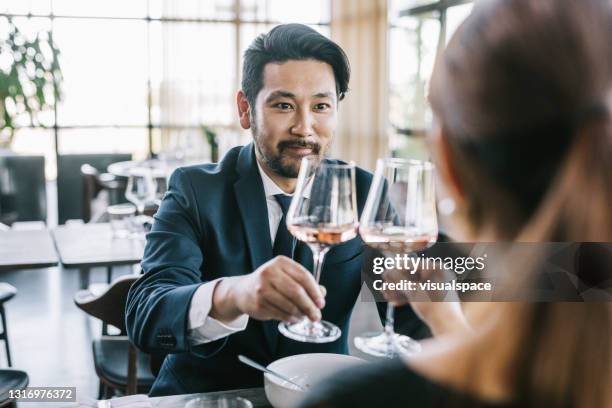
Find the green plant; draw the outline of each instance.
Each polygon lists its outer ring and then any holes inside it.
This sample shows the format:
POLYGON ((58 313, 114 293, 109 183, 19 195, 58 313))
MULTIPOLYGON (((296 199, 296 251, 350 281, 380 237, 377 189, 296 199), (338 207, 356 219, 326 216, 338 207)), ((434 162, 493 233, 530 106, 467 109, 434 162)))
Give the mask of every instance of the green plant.
POLYGON ((0 147, 10 147, 15 131, 17 118, 22 115, 26 116, 31 125, 45 125, 38 122, 37 114, 53 107, 53 103, 60 99, 60 87, 62 79, 62 74, 58 60, 59 52, 50 31, 40 31, 33 39, 29 39, 13 22, 10 18, 6 18, 6 30, 0 31, 0 147))
POLYGON ((218 141, 216 132, 210 127, 205 125, 201 125, 201 130, 209 145, 211 153, 211 162, 217 162, 219 158, 218 149, 218 141))

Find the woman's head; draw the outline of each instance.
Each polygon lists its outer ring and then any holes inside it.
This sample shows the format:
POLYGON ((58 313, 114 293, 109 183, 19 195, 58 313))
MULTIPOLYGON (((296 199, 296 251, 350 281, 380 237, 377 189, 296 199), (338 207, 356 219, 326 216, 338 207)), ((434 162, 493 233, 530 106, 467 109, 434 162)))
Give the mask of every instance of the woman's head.
MULTIPOLYGON (((459 202, 458 208, 472 236, 500 240, 549 241, 612 241, 612 2, 608 0, 482 0, 476 3, 473 13, 460 27, 437 62, 431 84, 430 101, 439 126, 433 137, 438 167, 450 191, 459 202)), ((497 305, 502 312, 494 323, 493 333, 512 333, 517 336, 516 354, 508 369, 515 382, 514 389, 521 406, 576 407, 609 407, 612 372, 612 304, 603 303, 532 303, 497 305)), ((536 264, 516 265, 510 275, 513 281, 524 283, 536 269, 536 264)), ((508 337, 498 336, 497 341, 511 341, 508 337)))
POLYGON ((483 228, 493 229, 498 238, 511 239, 523 237, 529 240, 607 240, 612 237, 612 212, 608 204, 612 201, 612 130, 610 116, 612 101, 612 8, 609 0, 484 0, 477 3, 472 14, 458 30, 437 62, 431 84, 430 101, 441 130, 438 148, 442 171, 463 200, 467 223, 477 235, 483 228))

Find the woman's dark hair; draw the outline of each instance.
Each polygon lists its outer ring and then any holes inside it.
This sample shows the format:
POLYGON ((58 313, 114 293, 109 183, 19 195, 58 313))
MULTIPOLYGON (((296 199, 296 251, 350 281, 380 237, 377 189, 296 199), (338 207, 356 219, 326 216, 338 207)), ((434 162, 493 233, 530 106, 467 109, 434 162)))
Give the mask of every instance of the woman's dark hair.
POLYGON ((472 14, 457 31, 436 64, 431 82, 430 103, 442 126, 461 186, 470 199, 468 214, 471 224, 477 228, 493 223, 499 225, 498 231, 508 239, 514 239, 527 224, 546 214, 563 213, 550 227, 550 240, 586 240, 577 229, 592 240, 606 241, 612 229, 612 165, 611 101, 612 97, 612 8, 609 0, 490 0, 477 3, 472 14))
MULTIPOLYGON (((591 241, 612 242, 612 3, 608 0, 490 0, 477 2, 473 12, 459 28, 436 63, 431 83, 430 98, 432 108, 441 126, 448 157, 465 200, 462 206, 473 232, 494 231, 497 239, 532 242, 545 241, 591 241)), ((612 375, 612 305, 606 302, 562 303, 515 304, 508 306, 508 316, 521 314, 521 327, 514 328, 521 338, 511 375, 515 379, 514 394, 521 407, 610 408, 610 386, 612 375)), ((516 261, 507 276, 517 282, 527 279, 537 265, 524 266, 516 261)))
POLYGON ((306 60, 311 59, 327 63, 332 67, 335 78, 338 100, 342 100, 347 92, 350 75, 350 68, 348 58, 340 46, 308 26, 300 24, 286 24, 277 26, 267 33, 259 35, 251 44, 244 54, 244 59, 242 81, 242 89, 250 103, 253 107, 257 96, 263 85, 263 73, 265 65, 269 63, 281 63, 291 60, 306 60))

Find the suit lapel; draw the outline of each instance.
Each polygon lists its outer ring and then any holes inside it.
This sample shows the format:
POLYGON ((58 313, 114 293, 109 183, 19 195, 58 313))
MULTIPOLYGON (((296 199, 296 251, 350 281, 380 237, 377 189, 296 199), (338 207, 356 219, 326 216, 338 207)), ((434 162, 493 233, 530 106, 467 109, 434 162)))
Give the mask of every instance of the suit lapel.
POLYGON ((299 263, 304 266, 304 268, 313 273, 313 256, 312 252, 308 246, 304 242, 298 241, 296 246, 294 259, 299 263))
POLYGON ((264 194, 263 184, 259 175, 253 151, 253 145, 249 144, 242 149, 239 156, 237 165, 239 174, 239 179, 234 185, 234 189, 246 237, 252 268, 254 270, 272 258, 272 248, 270 240, 270 233, 265 193, 264 194))
MULTIPOLYGON (((270 239, 270 233, 266 200, 263 184, 257 168, 253 144, 251 143, 243 148, 238 156, 237 169, 239 178, 234 185, 235 194, 242 221, 253 271, 272 258, 272 247, 270 239)), ((277 321, 264 321, 263 324, 264 332, 270 351, 275 354, 278 334, 277 321)))

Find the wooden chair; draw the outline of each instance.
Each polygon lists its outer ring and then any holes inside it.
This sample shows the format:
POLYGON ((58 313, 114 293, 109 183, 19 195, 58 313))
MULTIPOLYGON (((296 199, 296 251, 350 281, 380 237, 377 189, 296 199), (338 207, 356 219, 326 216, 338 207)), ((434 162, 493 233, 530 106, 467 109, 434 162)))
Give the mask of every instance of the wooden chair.
POLYGON ((57 162, 57 188, 58 210, 58 224, 63 224, 70 219, 80 219, 83 214, 83 187, 81 169, 82 164, 88 164, 96 169, 101 173, 104 173, 109 165, 116 162, 131 160, 131 154, 109 153, 101 153, 99 154, 77 154, 59 155, 57 162))
POLYGON ((147 354, 139 352, 126 336, 125 317, 125 307, 130 286, 139 278, 134 275, 124 275, 115 280, 103 293, 96 295, 87 289, 77 292, 74 297, 75 305, 88 314, 100 319, 104 323, 117 327, 120 331, 120 335, 104 336, 94 340, 92 345, 95 369, 100 381, 99 398, 111 397, 116 390, 126 395, 148 392, 155 378, 150 369, 150 359, 147 354))
MULTIPOLYGON (((85 223, 96 222, 107 222, 106 212, 106 208, 110 205, 125 201, 124 197, 126 181, 109 173, 101 173, 92 165, 86 163, 81 166, 80 170, 82 178, 82 211, 81 218, 85 223), (106 194, 106 198, 100 197, 102 193, 106 194)), ((90 268, 82 268, 80 272, 81 288, 87 288, 90 281, 90 268)), ((107 283, 110 284, 112 280, 113 266, 107 266, 107 283)))
POLYGON ((29 382, 29 378, 26 372, 10 369, 2 369, 0 372, 0 407, 16 407, 16 403, 10 399, 10 391, 22 390, 26 388, 29 382))
POLYGON ((46 221, 47 215, 45 168, 45 156, 10 155, 6 156, 0 155, 0 205, 1 209, 0 216, 0 222, 11 226, 14 222, 27 221, 46 221))
MULTIPOLYGON (((15 402, 10 399, 9 390, 21 390, 27 387, 29 380, 28 374, 20 370, 6 369, 0 369, 0 407, 16 407, 15 402)), ((14 297, 18 290, 10 284, 2 282, 0 285, 0 317, 2 322, 3 330, 0 334, 0 341, 4 339, 8 366, 11 367, 12 365, 7 328, 7 324, 4 307, 4 303, 14 297)))
POLYGON ((13 286, 9 284, 4 282, 0 282, 0 317, 2 324, 2 331, 0 334, 0 340, 4 340, 8 366, 8 367, 12 367, 12 362, 11 357, 9 343, 7 322, 5 312, 4 303, 8 301, 14 297, 17 293, 17 289, 13 286))
POLYGON ((86 163, 81 166, 82 184, 83 202, 81 218, 85 222, 97 222, 105 214, 94 210, 94 200, 99 197, 101 192, 105 192, 108 196, 104 204, 104 208, 109 205, 116 204, 123 201, 126 185, 126 181, 109 173, 102 173, 90 164, 86 163))

